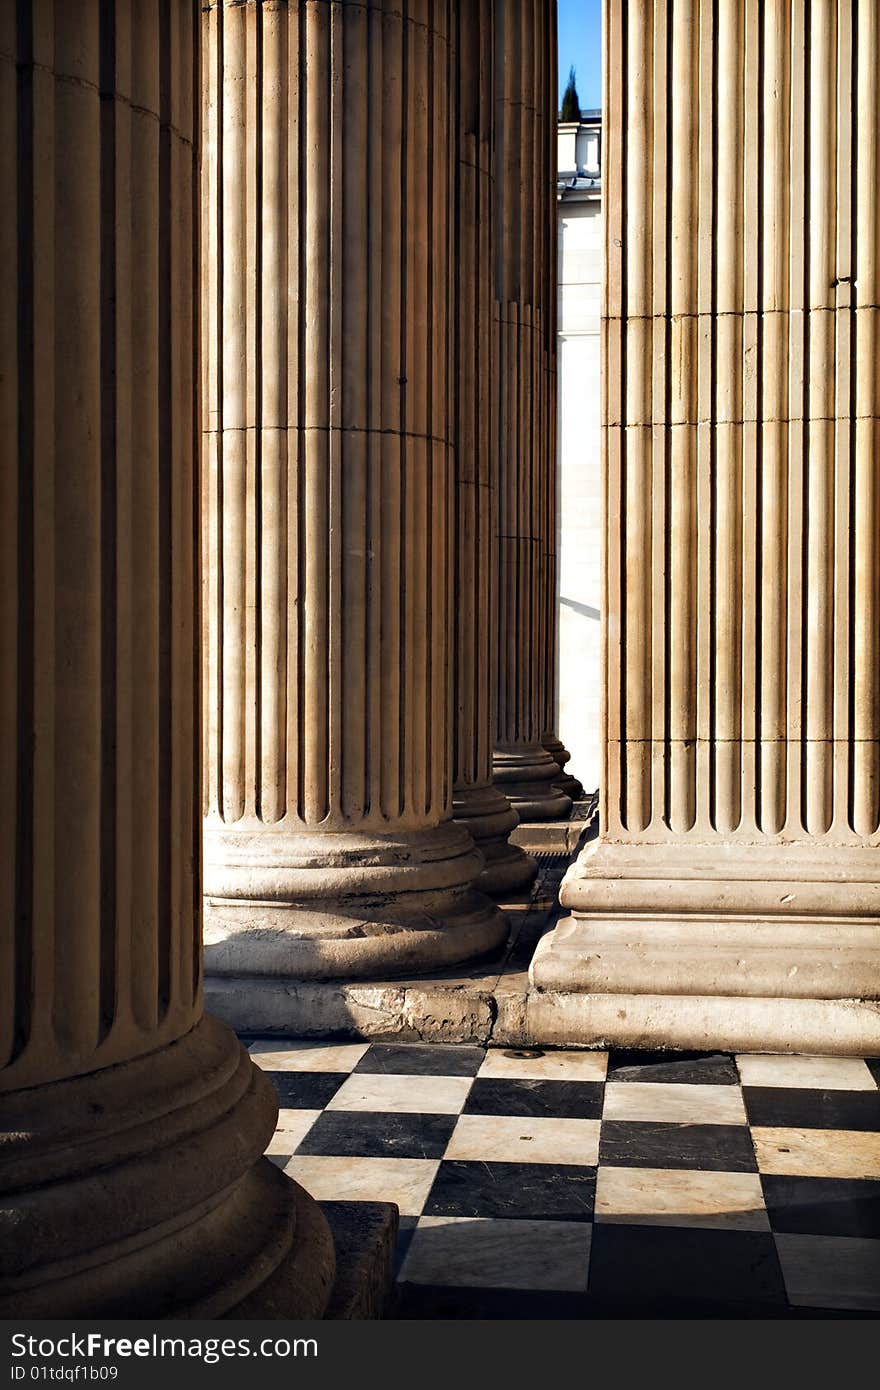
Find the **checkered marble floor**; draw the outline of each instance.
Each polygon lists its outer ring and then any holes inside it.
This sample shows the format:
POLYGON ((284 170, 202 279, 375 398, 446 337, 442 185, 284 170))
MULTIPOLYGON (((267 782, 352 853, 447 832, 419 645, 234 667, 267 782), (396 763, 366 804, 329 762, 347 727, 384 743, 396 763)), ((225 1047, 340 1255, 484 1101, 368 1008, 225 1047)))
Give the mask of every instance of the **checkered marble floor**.
POLYGON ((880 1062, 839 1058, 578 1052, 431 1045, 300 1043, 252 1040, 248 1049, 279 1090, 281 1113, 269 1155, 319 1199, 387 1200, 399 1205, 401 1220, 394 1316, 401 1318, 743 1317, 868 1316, 880 1309, 880 1062))

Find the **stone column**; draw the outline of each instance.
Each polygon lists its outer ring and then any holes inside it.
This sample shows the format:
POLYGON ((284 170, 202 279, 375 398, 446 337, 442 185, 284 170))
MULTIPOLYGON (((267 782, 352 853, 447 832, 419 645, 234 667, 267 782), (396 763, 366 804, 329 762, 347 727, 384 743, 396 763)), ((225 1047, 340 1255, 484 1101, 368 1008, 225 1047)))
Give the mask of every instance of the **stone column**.
POLYGON ((878 8, 873 4, 724 1, 716 10, 695 0, 630 4, 614 0, 608 10, 604 443, 606 480, 605 751, 600 836, 568 874, 561 900, 573 913, 539 949, 532 975, 540 986, 590 991, 595 1026, 638 1041, 835 1050, 876 1048, 880 1035, 875 999, 880 988, 880 888, 877 877, 880 812, 880 632, 878 364, 878 8))
POLYGON ((0 1086, 4 1109, 0 1153, 0 1314, 6 1318, 321 1316, 333 1276, 333 1248, 324 1218, 310 1198, 262 1156, 278 1115, 276 1097, 230 1031, 201 1011, 197 534, 195 387, 195 6, 182 0, 152 4, 36 1, 0 15, 0 89, 5 137, 0 172, 0 249, 12 292, 0 297, 1 415, 5 458, 0 501, 2 676, 0 680, 0 856, 0 1086))
POLYGON ((558 113, 556 7, 551 5, 550 34, 542 77, 546 112, 543 175, 545 182, 546 252, 544 256, 545 374, 545 423, 543 427, 541 463, 546 477, 546 497, 544 510, 543 577, 542 599, 545 627, 544 655, 541 667, 543 714, 541 743, 562 771, 553 785, 573 799, 583 795, 583 785, 564 769, 571 756, 558 734, 559 614, 558 546, 560 526, 558 484, 559 473, 557 371, 558 341, 558 300, 557 117, 558 113))
POLYGON ((452 615, 455 647, 453 757, 453 815, 470 833, 487 863, 477 883, 485 892, 502 893, 524 887, 536 877, 537 863, 507 838, 520 819, 505 795, 492 782, 492 760, 497 700, 498 568, 498 468, 492 412, 494 199, 494 54, 495 0, 476 0, 456 8, 457 53, 455 106, 457 123, 456 200, 457 287, 454 295, 455 429, 455 591, 452 615))
POLYGON ((499 461, 499 665, 497 742, 494 760, 495 782, 525 820, 547 820, 568 813, 572 800, 552 784, 560 775, 559 766, 541 744, 546 714, 544 681, 547 624, 545 547, 547 487, 546 371, 545 366, 548 233, 547 124, 552 117, 546 60, 556 23, 553 0, 527 0, 515 5, 496 0, 496 181, 496 244, 495 248, 497 449, 499 461))
POLYGON ((407 974, 485 953, 505 937, 508 922, 473 885, 484 863, 468 832, 451 819, 453 536, 452 243, 453 117, 449 3, 309 0, 301 4, 219 3, 205 13, 206 78, 204 210, 205 896, 206 963, 214 975, 317 977, 407 974))

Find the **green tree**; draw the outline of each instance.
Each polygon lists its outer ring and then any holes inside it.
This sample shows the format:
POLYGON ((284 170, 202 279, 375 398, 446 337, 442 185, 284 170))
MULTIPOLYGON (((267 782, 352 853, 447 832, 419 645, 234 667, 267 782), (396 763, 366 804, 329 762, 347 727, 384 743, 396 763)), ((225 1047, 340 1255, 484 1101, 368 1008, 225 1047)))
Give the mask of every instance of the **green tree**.
POLYGON ((562 122, 576 122, 580 120, 580 103, 577 91, 575 77, 575 69, 572 65, 569 74, 568 82, 563 95, 560 116, 562 122))

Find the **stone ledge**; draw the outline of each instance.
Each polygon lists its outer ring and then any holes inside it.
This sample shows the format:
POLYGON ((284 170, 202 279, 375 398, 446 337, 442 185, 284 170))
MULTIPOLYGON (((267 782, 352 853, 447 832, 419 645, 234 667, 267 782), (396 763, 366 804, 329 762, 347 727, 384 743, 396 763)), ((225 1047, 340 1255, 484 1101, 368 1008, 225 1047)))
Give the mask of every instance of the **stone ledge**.
POLYGON ((398 1208, 392 1203, 369 1202, 325 1201, 319 1203, 333 1236, 336 1252, 337 1275, 324 1318, 330 1320, 366 1320, 381 1319, 387 1315, 393 1284, 393 1265, 399 1222, 398 1208))
MULTIPOLYGON (((802 1052, 828 1055, 880 1055, 880 1004, 864 1000, 803 998, 581 993, 536 989, 523 971, 494 983, 465 982, 444 987, 440 981, 364 986, 311 985, 307 988, 252 981, 233 982, 247 992, 238 998, 235 1014, 248 1018, 248 1032, 297 1038, 338 1038, 377 1041, 455 1043, 521 1047, 602 1048, 609 1046, 649 1049, 802 1052)), ((208 1004, 214 1013, 223 1013, 223 1000, 209 981, 208 1004)))

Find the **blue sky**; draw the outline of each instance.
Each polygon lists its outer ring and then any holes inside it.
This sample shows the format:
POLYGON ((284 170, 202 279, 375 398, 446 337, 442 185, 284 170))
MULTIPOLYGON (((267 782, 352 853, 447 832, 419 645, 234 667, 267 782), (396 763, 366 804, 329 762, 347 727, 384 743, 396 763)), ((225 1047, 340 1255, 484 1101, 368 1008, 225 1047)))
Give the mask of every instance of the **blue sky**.
POLYGON ((559 100, 567 82, 569 69, 573 65, 576 70, 576 84, 582 109, 601 107, 601 0, 558 0, 559 100))

